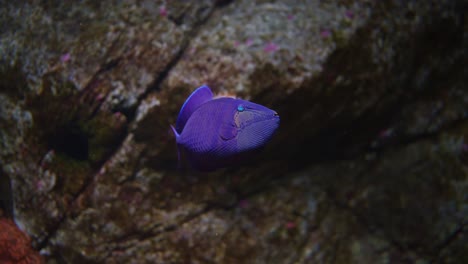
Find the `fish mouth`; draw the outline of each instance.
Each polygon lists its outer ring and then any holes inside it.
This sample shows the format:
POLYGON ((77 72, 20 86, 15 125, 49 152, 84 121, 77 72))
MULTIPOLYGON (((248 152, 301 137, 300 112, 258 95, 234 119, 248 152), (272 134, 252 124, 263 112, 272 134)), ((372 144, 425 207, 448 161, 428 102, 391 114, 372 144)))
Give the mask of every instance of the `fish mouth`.
POLYGON ((272 131, 271 133, 273 134, 279 127, 280 121, 279 117, 273 116, 274 117, 266 118, 261 120, 257 120, 254 122, 250 122, 240 127, 240 133, 251 126, 261 125, 265 127, 269 127, 272 131))
POLYGON ((280 117, 278 113, 276 112, 274 112, 274 114, 272 118, 273 119, 275 119, 277 124, 279 125, 280 121, 280 117))
POLYGON ((274 122, 275 125, 274 130, 278 129, 280 123, 280 119, 278 114, 275 112, 276 113, 272 116, 268 118, 262 119, 264 120, 259 120, 256 122, 252 123, 252 124, 259 123, 270 123, 274 122))
POLYGON ((274 120, 278 125, 280 122, 280 117, 278 113, 276 112, 274 112, 273 115, 268 118, 265 118, 265 119, 258 122, 265 122, 274 120))
POLYGON ((279 116, 278 112, 272 110, 273 114, 273 118, 281 119, 280 118, 280 114, 279 116))
POLYGON ((263 120, 258 120, 247 125, 244 127, 248 127, 250 125, 255 124, 268 122, 275 121, 276 124, 279 125, 280 121, 279 115, 276 112, 275 115, 271 116, 267 118, 261 119, 263 120))

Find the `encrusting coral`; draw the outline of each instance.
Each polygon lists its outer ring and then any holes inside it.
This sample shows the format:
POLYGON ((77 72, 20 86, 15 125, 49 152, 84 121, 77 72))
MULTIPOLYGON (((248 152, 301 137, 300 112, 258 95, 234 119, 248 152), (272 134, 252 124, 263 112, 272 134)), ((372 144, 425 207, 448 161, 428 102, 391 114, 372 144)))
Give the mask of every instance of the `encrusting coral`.
POLYGON ((5 264, 36 264, 45 263, 41 257, 37 252, 33 250, 30 244, 30 238, 24 233, 20 230, 12 220, 0 216, 0 263, 5 264))

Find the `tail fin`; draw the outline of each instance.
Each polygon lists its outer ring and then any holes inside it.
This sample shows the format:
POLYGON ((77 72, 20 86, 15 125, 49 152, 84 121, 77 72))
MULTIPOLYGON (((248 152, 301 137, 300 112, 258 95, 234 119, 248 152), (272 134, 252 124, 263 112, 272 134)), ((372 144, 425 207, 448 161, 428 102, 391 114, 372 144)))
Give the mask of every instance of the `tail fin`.
POLYGON ((178 165, 179 170, 181 167, 181 158, 180 153, 179 142, 180 136, 175 127, 171 125, 172 126, 170 126, 175 136, 177 145, 177 149, 178 165))

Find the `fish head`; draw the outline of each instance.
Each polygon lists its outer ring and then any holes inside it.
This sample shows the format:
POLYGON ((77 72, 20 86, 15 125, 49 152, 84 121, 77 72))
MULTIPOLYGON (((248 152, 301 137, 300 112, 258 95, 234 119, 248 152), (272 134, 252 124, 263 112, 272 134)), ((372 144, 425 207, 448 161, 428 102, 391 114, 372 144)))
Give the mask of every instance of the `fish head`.
POLYGON ((279 126, 280 120, 279 115, 274 111, 264 106, 244 100, 238 99, 234 101, 235 112, 234 110, 234 123, 238 129, 237 142, 237 148, 239 152, 254 150, 262 147, 270 140, 279 126))

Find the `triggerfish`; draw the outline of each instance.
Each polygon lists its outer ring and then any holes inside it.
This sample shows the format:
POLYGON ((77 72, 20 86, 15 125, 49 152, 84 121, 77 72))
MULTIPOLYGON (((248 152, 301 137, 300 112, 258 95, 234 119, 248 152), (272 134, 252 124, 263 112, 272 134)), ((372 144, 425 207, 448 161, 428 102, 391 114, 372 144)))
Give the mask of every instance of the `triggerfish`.
POLYGON ((175 128, 171 126, 176 138, 179 162, 181 158, 180 153, 184 153, 192 167, 201 171, 212 171, 216 169, 235 165, 245 160, 262 147, 270 140, 279 126, 280 120, 279 115, 274 111, 264 106, 244 100, 227 97, 213 98, 213 94, 209 87, 205 85, 198 88, 187 98, 180 111, 177 119, 175 128))

